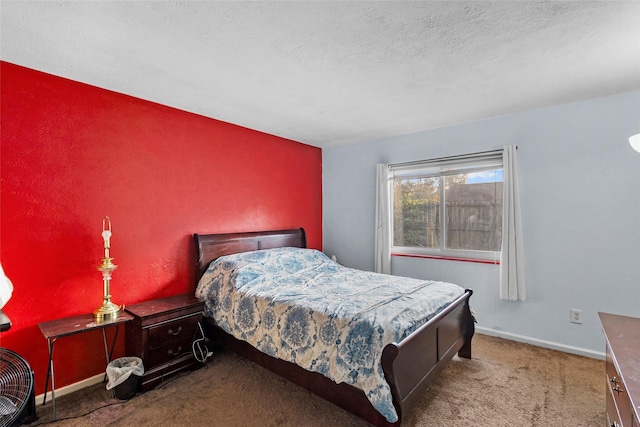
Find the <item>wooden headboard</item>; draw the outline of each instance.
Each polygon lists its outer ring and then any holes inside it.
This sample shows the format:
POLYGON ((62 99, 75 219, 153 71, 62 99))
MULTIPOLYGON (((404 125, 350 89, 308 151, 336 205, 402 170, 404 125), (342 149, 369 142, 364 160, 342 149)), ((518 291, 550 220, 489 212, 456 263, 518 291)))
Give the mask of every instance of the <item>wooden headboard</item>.
POLYGON ((194 238, 196 246, 196 284, 204 273, 211 262, 221 256, 249 251, 282 247, 295 247, 306 248, 306 239, 304 230, 301 228, 297 229, 238 233, 214 234, 194 234, 194 238))

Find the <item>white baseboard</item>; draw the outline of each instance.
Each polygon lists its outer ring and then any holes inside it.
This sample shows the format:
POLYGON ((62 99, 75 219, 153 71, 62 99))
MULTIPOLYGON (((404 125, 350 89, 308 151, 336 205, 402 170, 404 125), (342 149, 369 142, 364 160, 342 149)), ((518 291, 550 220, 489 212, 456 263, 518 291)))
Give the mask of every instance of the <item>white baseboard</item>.
POLYGON ((586 349, 538 339, 530 337, 492 329, 486 327, 476 326, 475 330, 479 333, 525 343, 537 346, 551 349, 578 355, 596 359, 605 360, 605 353, 586 349))
MULTIPOLYGON (((55 390, 56 399, 63 396, 93 385, 97 384, 103 381, 105 373, 103 373, 94 376, 55 390)), ((42 402, 44 393, 36 396, 36 402, 42 402)), ((51 401, 51 393, 50 388, 47 394, 47 401, 51 401)))

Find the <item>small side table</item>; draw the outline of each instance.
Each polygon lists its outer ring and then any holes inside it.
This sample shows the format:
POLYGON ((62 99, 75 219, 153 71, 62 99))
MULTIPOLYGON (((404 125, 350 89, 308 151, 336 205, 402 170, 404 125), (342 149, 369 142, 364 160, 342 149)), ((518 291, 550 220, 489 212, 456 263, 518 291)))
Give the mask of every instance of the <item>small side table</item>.
POLYGON ((87 314, 44 322, 38 324, 43 335, 48 341, 49 359, 47 375, 43 400, 43 406, 46 402, 49 380, 51 377, 51 392, 53 411, 53 420, 56 421, 55 390, 55 382, 53 356, 55 342, 60 338, 97 329, 102 329, 105 354, 108 365, 110 361, 118 333, 119 325, 132 320, 134 317, 122 309, 115 319, 111 319, 97 322, 93 314, 87 314), (115 330, 111 346, 107 344, 106 328, 114 326, 115 330))

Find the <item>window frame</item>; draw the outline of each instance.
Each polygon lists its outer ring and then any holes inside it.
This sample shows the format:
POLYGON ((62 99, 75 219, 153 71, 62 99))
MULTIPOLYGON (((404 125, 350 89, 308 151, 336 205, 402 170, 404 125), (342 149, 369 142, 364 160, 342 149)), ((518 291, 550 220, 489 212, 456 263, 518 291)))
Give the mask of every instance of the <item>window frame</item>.
POLYGON ((440 158, 429 160, 395 164, 390 164, 388 171, 390 223, 389 231, 390 235, 390 250, 392 255, 459 260, 490 262, 499 263, 501 251, 493 251, 462 249, 453 249, 445 247, 447 240, 446 217, 446 186, 444 180, 447 176, 491 170, 503 170, 503 150, 490 151, 465 155, 440 158), (395 221, 394 208, 394 182, 395 178, 413 179, 426 178, 437 177, 441 180, 438 186, 440 201, 439 211, 440 217, 440 243, 438 248, 432 248, 409 246, 394 246, 395 221))

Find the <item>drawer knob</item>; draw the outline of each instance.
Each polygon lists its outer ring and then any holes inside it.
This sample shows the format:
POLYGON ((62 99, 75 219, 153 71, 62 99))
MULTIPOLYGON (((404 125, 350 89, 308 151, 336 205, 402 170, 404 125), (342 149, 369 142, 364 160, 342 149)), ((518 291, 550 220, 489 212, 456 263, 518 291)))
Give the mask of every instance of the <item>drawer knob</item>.
POLYGON ((617 384, 616 386, 611 389, 616 392, 618 395, 622 392, 624 392, 624 390, 620 389, 620 388, 617 384))
POLYGON ((618 381, 616 377, 614 376, 610 381, 611 383, 616 384, 617 384, 618 381))
POLYGON ((175 332, 173 329, 169 329, 168 332, 169 335, 176 336, 181 333, 182 329, 182 328, 180 325, 175 332))
POLYGON ((182 348, 180 345, 175 352, 171 349, 170 349, 167 351, 168 355, 173 356, 175 357, 179 355, 182 349, 182 348))

